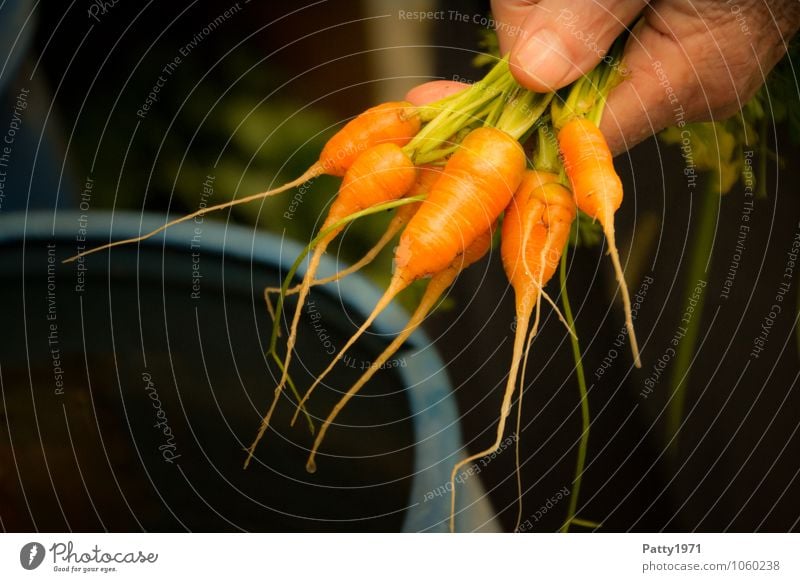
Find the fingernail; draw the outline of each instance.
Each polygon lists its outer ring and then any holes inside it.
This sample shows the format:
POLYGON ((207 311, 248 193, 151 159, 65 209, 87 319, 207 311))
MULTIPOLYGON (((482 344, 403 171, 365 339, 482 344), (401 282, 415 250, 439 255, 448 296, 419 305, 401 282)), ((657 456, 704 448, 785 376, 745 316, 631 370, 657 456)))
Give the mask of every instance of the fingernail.
POLYGON ((518 64, 530 78, 549 90, 554 90, 560 88, 559 83, 565 78, 572 68, 568 51, 559 34, 552 30, 544 28, 538 31, 528 38, 520 48, 516 50, 515 58, 518 64))

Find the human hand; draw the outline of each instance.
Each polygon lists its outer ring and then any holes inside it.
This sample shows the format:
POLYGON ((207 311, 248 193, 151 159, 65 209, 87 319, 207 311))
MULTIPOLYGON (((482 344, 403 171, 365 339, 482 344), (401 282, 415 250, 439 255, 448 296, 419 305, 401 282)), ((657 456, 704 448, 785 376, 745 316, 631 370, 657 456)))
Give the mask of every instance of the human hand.
MULTIPOLYGON (((800 25, 800 3, 795 0, 656 0, 648 3, 642 0, 543 0, 536 2, 521 0, 492 0, 492 10, 497 23, 501 53, 509 52, 512 71, 519 83, 534 91, 552 91, 567 85, 597 65, 617 36, 641 17, 634 27, 623 54, 623 62, 626 72, 623 81, 610 93, 600 127, 615 154, 625 151, 654 133, 681 120, 686 122, 725 118, 739 110, 763 83, 767 74, 786 52, 788 41, 800 25)), ((408 94, 409 101, 419 103, 441 97, 464 87, 452 82, 417 87, 408 94)))

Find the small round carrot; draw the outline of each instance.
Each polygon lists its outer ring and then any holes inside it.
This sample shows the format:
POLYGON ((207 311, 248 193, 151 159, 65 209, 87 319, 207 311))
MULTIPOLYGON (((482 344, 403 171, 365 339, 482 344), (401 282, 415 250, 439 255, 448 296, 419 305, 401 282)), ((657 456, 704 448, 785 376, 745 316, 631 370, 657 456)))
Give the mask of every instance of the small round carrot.
POLYGON ((545 172, 528 171, 505 212, 501 235, 501 254, 505 271, 515 293, 516 315, 516 328, 512 359, 501 409, 496 438, 491 446, 455 464, 451 474, 451 530, 455 524, 455 481, 458 471, 464 466, 491 453, 500 447, 511 407, 526 338, 530 342, 538 326, 540 298, 544 286, 552 277, 558 267, 561 254, 567 242, 571 226, 576 214, 575 206, 571 194, 557 182, 558 176, 545 172), (535 306, 537 310, 536 322, 528 337, 528 326, 535 306))
MULTIPOLYGON (((441 296, 452 284, 460 273, 468 267, 483 258, 490 248, 494 227, 478 238, 444 270, 438 273, 431 278, 422 297, 418 306, 404 329, 379 356, 362 376, 345 394, 339 401, 325 420, 318 432, 307 462, 307 470, 312 473, 316 471, 315 457, 328 429, 341 411, 346 405, 363 387, 382 366, 387 361, 392 357, 408 338, 419 326, 434 307, 441 296)), ((296 420, 300 407, 291 422, 296 420)), ((304 399, 311 393, 311 389, 304 399)))
POLYGON ((563 125, 558 134, 558 140, 566 173, 569 178, 578 208, 594 219, 598 220, 605 233, 617 280, 621 290, 624 305, 627 328, 635 367, 641 367, 639 350, 632 319, 630 299, 615 241, 614 215, 620 206, 623 198, 623 190, 621 180, 614 170, 612 155, 604 137, 596 125, 590 120, 580 117, 575 117, 563 125))
POLYGON ((360 154, 378 144, 393 144, 403 147, 418 133, 421 126, 421 119, 416 107, 405 101, 384 103, 370 108, 351 120, 326 143, 317 162, 296 179, 274 189, 201 209, 173 220, 144 235, 111 243, 94 248, 64 260, 66 264, 80 257, 113 247, 143 241, 175 225, 212 212, 272 196, 301 185, 306 182, 324 174, 342 177, 360 154))
MULTIPOLYGON (((412 186, 416 179, 417 170, 411 161, 398 145, 391 143, 384 143, 373 147, 358 156, 345 175, 338 195, 332 204, 321 230, 324 231, 342 220, 346 216, 381 203, 401 198, 412 186)), ((275 390, 273 401, 263 419, 257 435, 249 450, 245 466, 249 463, 257 444, 265 432, 287 380, 303 306, 317 271, 321 258, 330 242, 342 231, 343 226, 330 231, 315 247, 302 283, 287 342, 287 352, 283 363, 281 379, 275 390)))

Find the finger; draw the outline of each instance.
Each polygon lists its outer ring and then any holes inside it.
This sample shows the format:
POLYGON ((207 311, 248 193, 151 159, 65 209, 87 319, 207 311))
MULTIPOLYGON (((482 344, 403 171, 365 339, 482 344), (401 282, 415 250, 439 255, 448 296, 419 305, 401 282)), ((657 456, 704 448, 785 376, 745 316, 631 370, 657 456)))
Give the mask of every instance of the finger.
MULTIPOLYGON (((514 76, 524 86, 534 91, 545 92, 553 91, 573 81, 596 66, 606 54, 608 49, 619 34, 633 22, 647 4, 646 0, 609 0, 602 2, 595 0, 577 0, 567 3, 562 0, 543 0, 530 7, 519 31, 515 31, 517 37, 510 54, 510 62, 514 76)), ((521 8, 517 6, 511 17, 518 18, 521 8)), ((504 29, 504 23, 498 21, 504 29)))
POLYGON ((536 0, 492 0, 491 5, 492 15, 498 24, 496 28, 501 54, 506 54, 511 50, 518 37, 523 29, 522 25, 529 14, 536 4, 536 0))
POLYGON ((687 105, 685 97, 688 87, 696 87, 697 80, 691 66, 682 55, 683 48, 671 35, 655 30, 647 20, 643 20, 635 29, 628 41, 623 56, 625 75, 623 80, 608 96, 600 126, 614 155, 624 152, 648 137, 670 125, 689 120, 685 118, 687 105))
POLYGON ((784 32, 767 20, 757 24, 755 14, 750 21, 759 32, 748 39, 742 38, 740 24, 729 10, 714 3, 691 5, 660 0, 652 3, 633 32, 623 55, 623 61, 629 72, 623 82, 610 93, 600 126, 615 154, 625 150, 666 127, 699 120, 724 119, 735 113, 747 102, 764 80, 764 76, 780 58, 783 50, 775 50, 784 32))
POLYGON ((417 86, 408 91, 405 99, 413 105, 418 106, 424 105, 438 100, 460 91, 468 87, 468 84, 453 81, 443 80, 438 80, 425 83, 417 86))

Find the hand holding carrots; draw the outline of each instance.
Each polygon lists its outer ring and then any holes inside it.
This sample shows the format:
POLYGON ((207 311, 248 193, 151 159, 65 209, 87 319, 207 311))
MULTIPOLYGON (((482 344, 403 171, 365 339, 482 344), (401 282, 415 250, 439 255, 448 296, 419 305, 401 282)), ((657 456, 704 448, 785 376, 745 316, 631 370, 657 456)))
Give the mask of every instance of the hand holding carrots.
POLYGON ((797 3, 789 0, 739 0, 735 3, 712 0, 659 0, 649 3, 642 0, 627 0, 602 3, 584 2, 545 1, 524 11, 511 8, 512 2, 501 1, 492 2, 498 17, 522 26, 523 33, 518 41, 501 34, 500 43, 512 51, 512 62, 521 65, 517 78, 522 84, 534 90, 567 84, 594 67, 619 33, 635 24, 633 35, 623 54, 623 61, 630 71, 629 77, 609 95, 606 116, 600 126, 615 154, 628 149, 649 135, 674 123, 676 105, 683 107, 687 121, 725 118, 739 110, 763 83, 765 76, 785 53, 787 41, 800 27, 800 10, 797 3), (540 67, 530 57, 538 49, 540 67), (674 93, 677 103, 671 102, 667 84, 674 93))
MULTIPOLYGON (((560 79, 571 79, 590 65, 593 69, 578 77, 563 91, 534 92, 519 83, 531 81, 519 63, 530 52, 515 45, 510 56, 498 58, 483 78, 469 87, 442 81, 424 85, 410 92, 407 101, 383 103, 354 117, 329 139, 317 162, 295 180, 275 189, 206 209, 202 213, 273 196, 324 173, 343 178, 319 232, 295 261, 281 287, 266 291, 280 294, 273 316, 273 330, 267 354, 279 368, 280 377, 245 462, 246 467, 270 425, 276 407, 286 399, 286 386, 294 393, 297 413, 304 413, 313 434, 316 428, 305 404, 341 358, 397 296, 417 281, 426 280, 426 291, 407 326, 378 359, 388 359, 422 321, 463 269, 489 253, 495 231, 501 223, 501 254, 515 296, 517 327, 508 378, 498 417, 496 439, 489 448, 454 464, 451 481, 462 467, 499 447, 516 393, 521 400, 529 351, 538 327, 542 298, 550 303, 567 326, 577 354, 577 338, 566 298, 565 260, 572 224, 579 214, 602 225, 623 301, 634 366, 640 363, 626 283, 614 236, 614 215, 623 202, 622 184, 614 169, 611 149, 599 126, 609 98, 629 81, 621 72, 623 47, 635 37, 621 36, 611 43, 607 57, 598 63, 590 59, 570 64, 560 79), (312 286, 343 277, 364 265, 397 236, 391 282, 367 318, 302 396, 289 375, 304 303, 312 286), (389 210, 397 210, 385 233, 361 261, 330 279, 316 280, 316 272, 327 247, 352 221, 389 210), (277 353, 285 298, 291 294, 298 294, 283 354, 277 353), (543 289, 561 266, 559 278, 566 319, 543 289), (294 286, 296 271, 308 259, 302 283, 294 286)), ((370 371, 351 387, 320 425, 306 465, 310 473, 316 470, 315 457, 339 412, 373 375, 370 371)), ((150 233, 86 252, 145 239, 173 224, 190 219, 199 213, 178 218, 150 233)), ((631 11, 643 2, 615 2, 609 9, 631 11)), ((619 30, 612 27, 602 33, 598 42, 609 43, 619 30)), ((506 15, 512 19, 537 7, 524 6, 506 15)), ((542 73, 560 65, 554 58, 542 65, 542 73)), ((526 16, 521 31, 532 25, 526 16)))
MULTIPOLYGON (((512 72, 520 84, 534 91, 551 91, 564 87, 595 67, 607 53, 612 43, 625 29, 633 29, 622 58, 630 74, 608 97, 607 113, 599 124, 612 152, 618 154, 632 147, 647 137, 675 123, 677 106, 681 108, 684 121, 720 120, 737 112, 764 82, 766 76, 786 51, 788 42, 800 26, 800 4, 793 0, 738 0, 734 3, 715 0, 655 0, 614 0, 609 2, 552 0, 528 3, 515 0, 492 0, 493 15, 499 24, 498 34, 501 53, 509 53, 512 72)), ((458 89, 452 81, 410 92, 409 100, 438 98, 458 89)))

